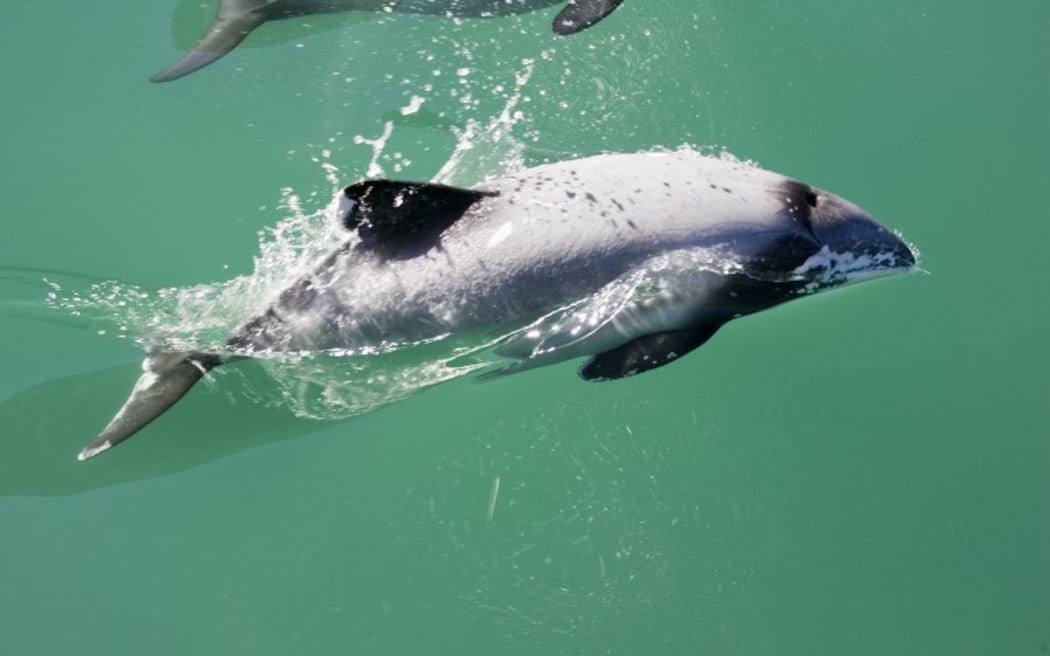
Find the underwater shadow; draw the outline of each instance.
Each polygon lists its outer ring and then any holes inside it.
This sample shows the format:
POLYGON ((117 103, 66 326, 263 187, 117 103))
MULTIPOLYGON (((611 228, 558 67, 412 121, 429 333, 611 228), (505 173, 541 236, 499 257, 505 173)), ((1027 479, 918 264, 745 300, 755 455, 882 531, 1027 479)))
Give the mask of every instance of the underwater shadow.
MULTIPOLYGON (((124 365, 95 372, 59 378, 28 388, 0 402, 0 424, 5 428, 0 443, 0 496, 65 496, 182 472, 244 451, 273 443, 300 437, 322 430, 334 423, 297 418, 286 409, 233 400, 216 385, 199 386, 182 403, 121 448, 84 463, 77 460, 77 453, 119 406, 138 373, 138 365, 124 365)), ((248 361, 238 366, 246 376, 255 379, 266 377, 259 366, 248 361)))

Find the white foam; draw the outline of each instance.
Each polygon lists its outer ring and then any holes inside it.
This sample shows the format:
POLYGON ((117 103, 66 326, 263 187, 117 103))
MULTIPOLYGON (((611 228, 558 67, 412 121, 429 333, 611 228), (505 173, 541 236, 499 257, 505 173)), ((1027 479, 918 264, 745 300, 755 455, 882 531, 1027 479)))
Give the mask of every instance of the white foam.
POLYGON ((413 94, 408 104, 400 109, 400 113, 404 116, 412 115, 417 113, 425 101, 424 97, 413 94))
POLYGON ((831 284, 839 285, 853 283, 906 272, 914 269, 915 265, 911 263, 902 263, 897 253, 885 251, 874 254, 857 254, 850 252, 834 252, 825 244, 820 250, 791 272, 791 277, 800 280, 810 280, 801 293, 812 293, 831 284))
POLYGON ((385 173, 379 162, 379 160, 393 131, 393 121, 385 121, 382 134, 374 139, 369 139, 361 135, 355 135, 352 141, 356 144, 368 145, 372 148, 373 154, 365 175, 370 178, 376 178, 383 177, 385 173))

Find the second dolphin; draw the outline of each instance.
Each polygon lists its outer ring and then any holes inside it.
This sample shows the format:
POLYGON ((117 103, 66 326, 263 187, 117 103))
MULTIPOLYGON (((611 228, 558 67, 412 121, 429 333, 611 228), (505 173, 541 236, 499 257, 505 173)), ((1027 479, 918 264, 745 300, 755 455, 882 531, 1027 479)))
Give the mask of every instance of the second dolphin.
MULTIPOLYGON (((567 2, 564 0, 272 0, 220 0, 215 21, 207 30, 195 47, 176 63, 149 78, 154 82, 166 82, 188 75, 214 62, 231 51, 255 29, 265 22, 307 15, 351 11, 393 12, 411 14, 428 14, 455 17, 484 17, 523 13, 567 2)), ((573 34, 596 23, 613 11, 624 0, 568 0, 568 4, 557 14, 552 26, 555 33, 563 35, 573 34)))

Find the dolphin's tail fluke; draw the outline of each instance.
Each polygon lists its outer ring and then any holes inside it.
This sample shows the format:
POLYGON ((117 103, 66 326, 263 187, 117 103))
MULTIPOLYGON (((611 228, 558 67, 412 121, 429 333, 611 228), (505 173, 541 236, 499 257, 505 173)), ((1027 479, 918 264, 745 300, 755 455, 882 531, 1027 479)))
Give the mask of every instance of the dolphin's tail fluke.
POLYGON ((207 371, 222 363, 218 356, 194 353, 174 353, 166 352, 148 356, 143 362, 143 373, 136 383, 128 399, 102 432, 79 452, 78 460, 83 461, 93 457, 129 438, 176 403, 207 371))
POLYGON ((264 11, 268 4, 267 0, 221 0, 216 19, 195 47, 176 63, 151 77, 151 82, 164 82, 174 80, 201 69, 222 57, 233 49, 253 30, 269 18, 268 12, 264 11))

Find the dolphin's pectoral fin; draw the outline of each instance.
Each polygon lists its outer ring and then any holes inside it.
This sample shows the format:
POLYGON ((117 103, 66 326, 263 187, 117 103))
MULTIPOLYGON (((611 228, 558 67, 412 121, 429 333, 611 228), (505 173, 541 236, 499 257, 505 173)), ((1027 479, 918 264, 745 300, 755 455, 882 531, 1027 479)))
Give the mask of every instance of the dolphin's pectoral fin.
POLYGON ((406 182, 389 180, 366 180, 344 188, 344 204, 341 220, 346 229, 357 230, 364 247, 373 250, 390 259, 406 259, 420 255, 439 245, 440 236, 473 205, 485 197, 496 196, 498 192, 481 191, 431 183, 406 182))
POLYGON ((580 368, 579 375, 588 381, 598 381, 616 379, 639 374, 664 365, 701 346, 723 325, 725 321, 711 321, 687 330, 656 333, 642 336, 611 350, 591 356, 580 368))
POLYGON ((244 2, 233 2, 227 0, 220 4, 217 18, 194 48, 176 63, 151 77, 151 82, 164 82, 174 80, 194 72, 212 63, 227 54, 234 48, 254 29, 270 18, 264 9, 268 4, 263 0, 248 0, 244 2))
POLYGON ((568 5, 557 15, 553 22, 553 31, 560 35, 571 35, 583 30, 597 23, 617 8, 624 0, 570 0, 568 5))
POLYGON ((125 440, 134 434, 173 405, 209 370, 221 363, 218 357, 209 355, 180 353, 163 353, 149 356, 143 361, 143 372, 126 402, 100 434, 79 452, 78 460, 87 460, 125 440))

